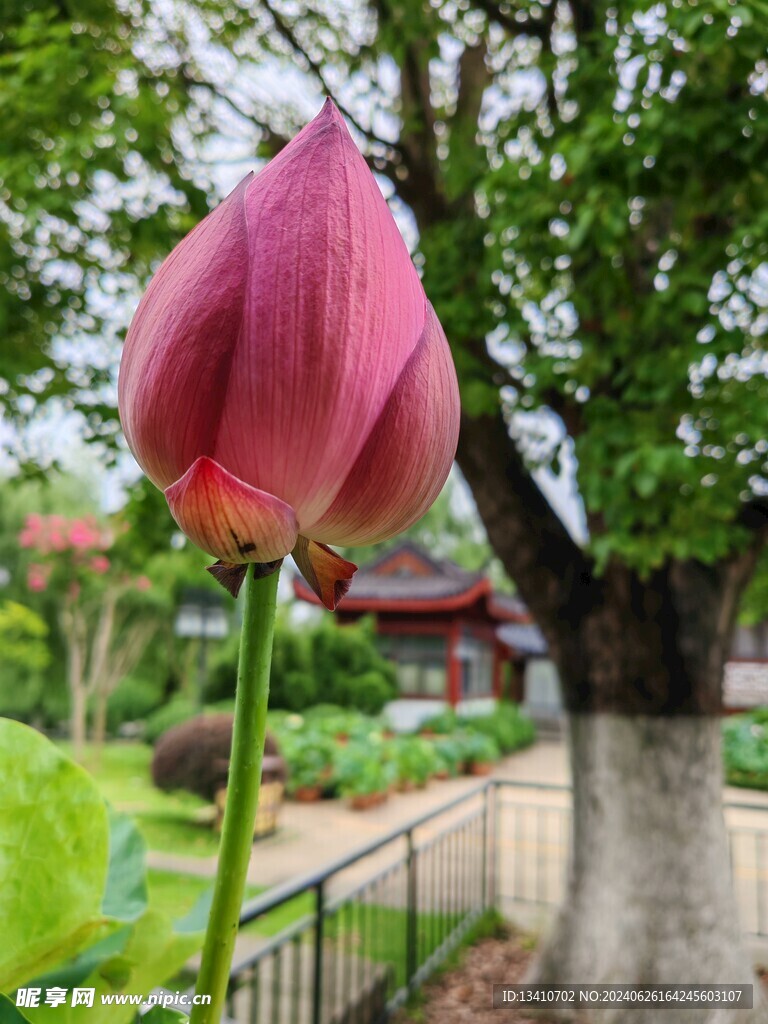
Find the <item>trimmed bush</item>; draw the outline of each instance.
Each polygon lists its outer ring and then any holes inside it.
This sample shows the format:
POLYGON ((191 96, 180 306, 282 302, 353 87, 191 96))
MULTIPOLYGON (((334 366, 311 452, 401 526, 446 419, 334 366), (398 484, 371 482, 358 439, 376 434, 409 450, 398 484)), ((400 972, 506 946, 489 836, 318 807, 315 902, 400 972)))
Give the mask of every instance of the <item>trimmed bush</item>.
MULTIPOLYGON (((213 800, 217 792, 226 787, 233 730, 233 714, 199 715, 165 732, 156 743, 152 764, 152 777, 155 785, 164 790, 184 789, 208 800, 213 800)), ((275 739, 268 733, 265 744, 265 757, 277 758, 280 752, 275 739)), ((265 763, 265 777, 268 770, 272 778, 284 779, 285 771, 274 764, 269 766, 265 763)))

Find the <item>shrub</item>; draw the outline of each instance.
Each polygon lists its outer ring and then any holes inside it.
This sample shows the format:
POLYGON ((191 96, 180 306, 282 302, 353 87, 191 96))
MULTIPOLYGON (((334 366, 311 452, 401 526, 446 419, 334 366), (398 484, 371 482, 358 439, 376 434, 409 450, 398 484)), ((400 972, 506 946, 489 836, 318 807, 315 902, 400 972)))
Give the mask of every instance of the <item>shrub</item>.
POLYGON ((278 698, 282 698, 279 705, 291 711, 298 712, 312 705, 317 695, 317 688, 315 680, 309 671, 293 670, 285 674, 282 690, 282 694, 278 690, 278 698))
POLYGON ((440 735, 446 735, 452 733, 456 730, 458 720, 455 712, 453 708, 447 707, 442 711, 422 721, 419 727, 419 731, 424 732, 431 732, 440 735))
POLYGON ((401 783, 413 783, 417 785, 424 785, 440 768, 440 760, 433 744, 427 740, 419 737, 407 736, 391 740, 391 746, 397 771, 397 780, 401 783))
POLYGON ((474 764, 488 763, 498 760, 500 756, 500 751, 498 745, 490 736, 470 730, 456 732, 452 737, 458 746, 464 766, 468 767, 474 764))
POLYGON ((380 669, 372 668, 358 676, 340 676, 336 681, 334 688, 334 698, 346 707, 355 708, 367 715, 378 715, 386 703, 394 697, 394 689, 391 682, 380 669))
POLYGON ((125 677, 109 697, 107 705, 107 720, 109 731, 115 734, 124 723, 145 721, 163 702, 163 695, 157 685, 145 679, 130 677, 125 677))
POLYGON ((535 741, 535 726, 516 704, 504 701, 499 703, 492 714, 480 716, 468 716, 458 719, 459 726, 488 736, 494 740, 502 753, 508 753, 526 746, 535 741))
POLYGON ((377 720, 358 711, 329 704, 323 704, 307 709, 303 716, 308 728, 330 737, 339 737, 346 738, 350 737, 367 738, 373 732, 381 732, 380 724, 377 720))
POLYGON ((335 762, 337 746, 332 739, 317 732, 286 730, 280 734, 280 749, 286 763, 287 777, 286 789, 290 794, 294 794, 297 789, 319 787, 326 793, 332 792, 336 784, 335 762))
POLYGON ((340 794, 345 797, 366 795, 386 792, 396 779, 396 765, 390 757, 384 744, 370 744, 357 741, 340 748, 337 755, 336 768, 339 790, 340 794))
MULTIPOLYGON (((152 775, 155 785, 164 790, 182 789, 196 794, 207 800, 213 800, 217 792, 226 786, 232 738, 233 715, 223 714, 199 715, 168 730, 157 740, 152 763, 152 775)), ((273 737, 267 734, 265 745, 265 758, 279 756, 279 749, 273 737)), ((281 772, 272 766, 273 773, 278 777, 284 777, 284 768, 281 772)))
POLYGON ((747 714, 730 716, 723 723, 723 753, 726 781, 734 785, 759 789, 768 789, 768 709, 757 709, 747 714))
POLYGON ((445 772, 451 777, 455 777, 462 771, 464 762, 464 750, 460 742, 452 736, 438 736, 432 743, 438 763, 437 772, 445 772))
POLYGON ((144 737, 147 742, 154 745, 160 736, 173 727, 189 720, 198 714, 199 710, 192 701, 185 697, 178 696, 156 710, 145 720, 144 737))

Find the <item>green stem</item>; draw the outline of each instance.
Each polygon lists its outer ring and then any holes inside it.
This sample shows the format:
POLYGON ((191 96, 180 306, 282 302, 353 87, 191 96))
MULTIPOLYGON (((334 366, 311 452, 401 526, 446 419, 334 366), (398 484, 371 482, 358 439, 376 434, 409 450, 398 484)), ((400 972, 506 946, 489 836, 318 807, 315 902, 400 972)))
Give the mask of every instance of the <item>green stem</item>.
POLYGON ((218 1024, 224 1008, 236 936, 253 841, 254 824, 257 810, 265 736, 276 600, 279 570, 259 580, 250 566, 244 585, 244 607, 238 669, 234 725, 226 801, 213 899, 205 939, 196 992, 212 997, 210 1005, 192 1007, 191 1024, 218 1024))

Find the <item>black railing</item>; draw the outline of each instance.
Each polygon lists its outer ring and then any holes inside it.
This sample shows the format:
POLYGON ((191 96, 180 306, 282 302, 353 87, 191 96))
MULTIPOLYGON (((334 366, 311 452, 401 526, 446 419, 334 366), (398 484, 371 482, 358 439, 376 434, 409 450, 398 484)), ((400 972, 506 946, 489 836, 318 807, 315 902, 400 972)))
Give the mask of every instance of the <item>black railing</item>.
POLYGON ((485 782, 468 793, 312 873, 273 889, 244 906, 240 923, 241 929, 311 892, 313 908, 233 967, 228 1004, 229 1016, 236 1021, 266 1024, 374 1024, 385 1019, 458 943, 489 906, 489 867, 493 788, 485 782), (366 871, 363 879, 358 878, 360 866, 366 871))
MULTIPOLYGON (((493 908, 518 919, 528 911, 536 915, 560 902, 565 893, 571 829, 570 788, 492 778, 448 803, 384 835, 319 870, 274 888, 243 906, 241 929, 283 908, 294 920, 270 940, 257 939, 258 947, 233 967, 228 1005, 229 1017, 241 1024, 379 1024, 449 955, 483 913, 493 908)), ((732 868, 743 923, 746 933, 768 939, 768 828, 729 822, 732 868)), ((768 805, 731 803, 725 805, 727 818, 735 813, 768 815, 768 805)))

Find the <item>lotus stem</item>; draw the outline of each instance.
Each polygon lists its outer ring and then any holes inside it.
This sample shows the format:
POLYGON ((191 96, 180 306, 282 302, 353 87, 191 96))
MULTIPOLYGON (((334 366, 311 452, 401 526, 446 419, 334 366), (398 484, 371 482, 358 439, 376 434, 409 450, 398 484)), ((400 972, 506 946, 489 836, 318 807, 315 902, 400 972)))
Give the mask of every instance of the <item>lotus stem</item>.
POLYGON ((196 989, 196 994, 211 996, 210 1004, 193 1006, 190 1024, 219 1024, 225 1004, 230 972, 253 841, 255 820, 258 804, 265 739, 270 674, 279 569, 265 577, 257 578, 253 566, 249 566, 244 588, 244 605, 238 669, 233 735, 226 800, 213 899, 209 917, 196 989))

